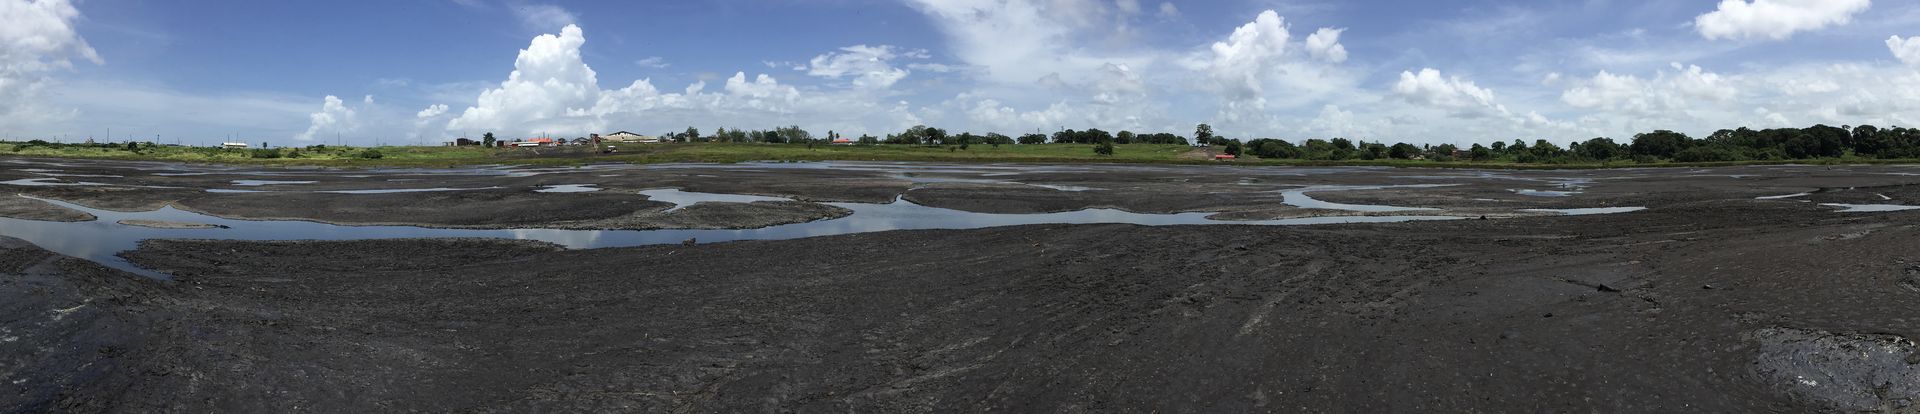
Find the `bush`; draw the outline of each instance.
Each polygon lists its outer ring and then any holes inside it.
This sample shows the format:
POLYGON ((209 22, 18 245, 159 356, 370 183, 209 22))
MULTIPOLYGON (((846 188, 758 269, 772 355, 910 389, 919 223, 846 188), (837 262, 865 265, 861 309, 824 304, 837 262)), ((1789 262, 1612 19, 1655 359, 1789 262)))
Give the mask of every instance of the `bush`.
POLYGON ((263 148, 251 150, 250 158, 261 159, 276 159, 282 157, 278 150, 263 148))
POLYGON ((359 158, 370 159, 381 159, 384 155, 377 150, 369 149, 359 154, 359 158))
POLYGON ((1114 145, 1108 142, 1104 142, 1092 148, 1097 155, 1106 156, 1110 156, 1114 154, 1114 145))

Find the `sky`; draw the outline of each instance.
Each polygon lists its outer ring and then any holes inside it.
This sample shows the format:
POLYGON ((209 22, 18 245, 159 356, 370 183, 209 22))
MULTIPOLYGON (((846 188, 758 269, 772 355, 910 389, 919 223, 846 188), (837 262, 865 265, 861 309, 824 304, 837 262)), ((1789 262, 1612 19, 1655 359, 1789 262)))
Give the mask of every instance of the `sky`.
POLYGON ((232 140, 287 146, 322 144, 434 144, 457 137, 580 136, 624 130, 649 135, 687 129, 802 127, 816 134, 883 135, 923 124, 960 132, 1017 134, 1091 128, 1190 135, 1199 122, 1230 138, 1333 138, 1430 144, 1546 139, 1565 142, 1667 129, 1702 137, 1718 129, 1858 125, 1913 126, 1920 114, 1920 2, 1883 0, 1699 0, 1373 1, 1187 0, 652 0, 620 1, 445 0, 293 2, 238 0, 0 0, 0 138, 172 142, 200 145, 232 140))

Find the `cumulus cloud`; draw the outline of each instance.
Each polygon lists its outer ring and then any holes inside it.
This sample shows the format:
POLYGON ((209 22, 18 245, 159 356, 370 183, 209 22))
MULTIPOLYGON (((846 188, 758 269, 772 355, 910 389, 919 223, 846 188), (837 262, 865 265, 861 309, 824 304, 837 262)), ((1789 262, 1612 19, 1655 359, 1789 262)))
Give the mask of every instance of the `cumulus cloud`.
POLYGON ((98 54, 76 31, 74 25, 81 15, 68 0, 0 0, 0 35, 0 123, 17 124, 38 123, 73 113, 41 106, 38 98, 51 80, 51 72, 71 67, 71 59, 78 58, 97 64, 104 63, 98 54))
POLYGON ((1172 2, 1162 2, 1159 7, 1159 15, 1164 18, 1171 18, 1178 17, 1180 13, 1179 9, 1172 2))
POLYGON ((482 91, 475 106, 466 109, 448 125, 448 129, 531 130, 551 129, 570 130, 580 129, 563 118, 591 109, 600 93, 595 72, 582 61, 580 48, 585 42, 584 33, 578 26, 568 25, 558 35, 543 34, 534 38, 528 48, 521 50, 515 62, 515 69, 498 87, 482 91))
POLYGON ((1753 39, 1784 40, 1799 32, 1816 30, 1831 26, 1845 25, 1851 22, 1854 15, 1864 11, 1870 7, 1871 0, 1722 0, 1716 10, 1695 17, 1694 25, 1699 34, 1708 39, 1753 39))
POLYGON ((1347 58, 1347 52, 1343 45, 1339 44, 1339 38, 1345 29, 1322 28, 1307 37, 1305 44, 1307 49, 1313 57, 1335 63, 1344 62, 1347 58))
POLYGON ((1902 38, 1896 35, 1889 38, 1886 42, 1887 47, 1891 50, 1892 54, 1900 61, 1911 67, 1920 69, 1920 37, 1902 38))
POLYGON ((450 108, 444 104, 434 104, 416 113, 416 118, 425 119, 437 117, 447 113, 450 108))
POLYGON ((706 81, 697 81, 676 92, 664 92, 649 79, 638 79, 619 89, 602 90, 596 72, 584 62, 580 49, 586 41, 584 30, 569 24, 557 34, 536 35, 526 49, 521 50, 506 80, 481 92, 472 105, 445 124, 444 131, 492 131, 509 134, 544 132, 572 136, 614 129, 683 128, 687 126, 762 127, 805 123, 806 127, 848 132, 871 131, 868 125, 894 125, 909 115, 879 100, 885 86, 897 81, 890 66, 883 68, 857 58, 844 59, 839 56, 865 56, 885 61, 900 56, 924 56, 924 52, 899 50, 888 47, 849 47, 809 64, 822 77, 850 77, 863 87, 803 91, 766 74, 752 76, 740 71, 725 79, 717 91, 710 91, 706 81))
POLYGON ((1409 102, 1445 109, 1457 115, 1466 116, 1507 115, 1508 111, 1505 107, 1495 102, 1493 91, 1479 87, 1472 82, 1458 77, 1447 77, 1442 75, 1440 71, 1430 68, 1424 68, 1417 73, 1409 71, 1403 71, 1398 82, 1391 89, 1409 102))
POLYGON ((1259 14, 1255 20, 1237 28, 1227 39, 1210 45, 1211 59, 1203 69, 1220 90, 1237 99, 1248 99, 1260 97, 1267 83, 1266 75, 1272 72, 1272 63, 1285 55, 1290 35, 1282 17, 1271 9, 1259 14))
POLYGON ((909 75, 910 71, 892 66, 890 61, 904 54, 910 53, 916 56, 926 56, 924 51, 897 52, 897 48, 886 45, 875 46, 856 45, 841 48, 839 52, 819 55, 813 58, 806 67, 807 75, 835 79, 851 77, 854 86, 864 88, 887 88, 909 75))
POLYGON ((1635 116, 1661 116, 1687 112, 1698 102, 1725 102, 1735 98, 1739 91, 1729 80, 1718 74, 1706 71, 1698 66, 1688 66, 1674 63, 1669 66, 1674 70, 1659 72, 1656 78, 1647 81, 1632 75, 1619 75, 1603 71, 1579 85, 1566 90, 1562 95, 1562 101, 1575 108, 1592 109, 1619 112, 1635 116))
MULTIPOLYGON (((334 95, 326 95, 321 110, 310 114, 310 125, 306 131, 296 134, 293 138, 298 141, 312 141, 319 137, 331 134, 348 134, 358 131, 360 126, 357 111, 345 105, 344 101, 334 95)), ((371 95, 364 101, 371 102, 371 95)))

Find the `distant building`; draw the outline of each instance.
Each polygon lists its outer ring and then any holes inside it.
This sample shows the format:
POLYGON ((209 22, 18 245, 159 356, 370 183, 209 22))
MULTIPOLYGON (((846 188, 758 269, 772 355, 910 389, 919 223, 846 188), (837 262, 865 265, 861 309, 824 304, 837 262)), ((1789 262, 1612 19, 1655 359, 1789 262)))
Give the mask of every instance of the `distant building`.
POLYGON ((589 145, 593 142, 589 138, 581 137, 580 138, 576 138, 571 141, 571 145, 589 145))
POLYGON ((846 138, 836 138, 831 141, 831 144, 836 145, 850 145, 855 144, 853 140, 846 138))
POLYGON ((657 143, 661 141, 660 138, 632 133, 627 131, 619 131, 601 137, 604 141, 611 142, 634 143, 657 143))
POLYGON ((226 142, 222 144, 222 148, 233 149, 245 149, 250 147, 249 143, 239 142, 226 142))
POLYGON ((522 142, 525 143, 531 143, 530 147, 531 146, 546 146, 555 145, 556 141, 552 138, 547 138, 543 137, 541 138, 532 138, 522 142))

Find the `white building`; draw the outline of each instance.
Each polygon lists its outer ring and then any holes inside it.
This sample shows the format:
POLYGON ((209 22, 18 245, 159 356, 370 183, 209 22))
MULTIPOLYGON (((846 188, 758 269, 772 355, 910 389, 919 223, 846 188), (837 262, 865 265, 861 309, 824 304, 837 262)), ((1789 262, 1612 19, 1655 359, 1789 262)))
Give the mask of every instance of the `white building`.
POLYGON ((656 143, 660 142, 660 138, 637 134, 626 131, 619 131, 601 137, 604 141, 611 142, 634 143, 656 143))
POLYGON ((222 148, 233 149, 245 149, 250 147, 248 143, 240 142, 226 142, 222 144, 222 148))

